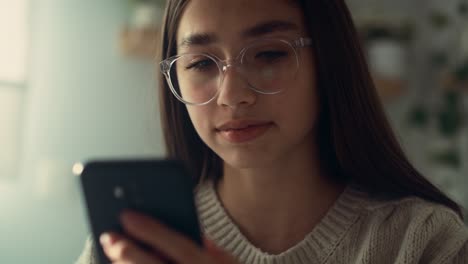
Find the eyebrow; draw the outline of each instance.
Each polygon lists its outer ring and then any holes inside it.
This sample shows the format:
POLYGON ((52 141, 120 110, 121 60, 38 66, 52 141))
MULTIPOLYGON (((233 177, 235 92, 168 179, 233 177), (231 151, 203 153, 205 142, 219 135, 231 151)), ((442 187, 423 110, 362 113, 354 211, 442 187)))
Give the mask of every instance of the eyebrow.
MULTIPOLYGON (((295 23, 279 20, 272 20, 270 21, 262 22, 242 32, 241 35, 244 38, 248 38, 257 37, 265 35, 276 32, 294 31, 298 31, 299 27, 295 23)), ((219 41, 219 37, 212 33, 195 33, 183 38, 179 47, 186 46, 201 46, 211 44, 219 41)))

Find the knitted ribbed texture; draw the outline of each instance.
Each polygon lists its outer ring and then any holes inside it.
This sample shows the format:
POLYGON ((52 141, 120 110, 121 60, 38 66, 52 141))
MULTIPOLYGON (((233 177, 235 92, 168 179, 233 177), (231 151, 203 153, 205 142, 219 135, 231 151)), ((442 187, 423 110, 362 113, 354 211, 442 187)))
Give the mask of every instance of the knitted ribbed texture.
POLYGON ((294 246, 282 253, 273 255, 263 251, 250 243, 231 219, 219 199, 212 183, 208 182, 200 186, 196 194, 196 203, 202 228, 205 235, 221 247, 236 257, 241 263, 250 264, 287 264, 295 263, 299 264, 314 263, 376 263, 380 264, 389 263, 399 263, 403 264, 416 263, 460 263, 468 264, 468 231, 456 214, 442 206, 429 203, 417 198, 408 198, 391 202, 372 200, 364 193, 350 186, 346 188, 318 225, 301 241, 294 246))
MULTIPOLYGON (((468 230, 459 217, 451 210, 443 206, 431 203, 415 197, 411 197, 393 201, 380 201, 372 199, 355 188, 348 186, 329 210, 326 215, 304 239, 286 251, 275 255, 264 252, 250 243, 231 219, 219 200, 213 184, 209 181, 199 186, 196 192, 195 199, 203 234, 220 246, 232 254, 243 264, 373 264, 468 264, 468 230)), ((76 264, 97 264, 96 257, 93 253, 94 243, 89 239, 82 253, 76 264)))

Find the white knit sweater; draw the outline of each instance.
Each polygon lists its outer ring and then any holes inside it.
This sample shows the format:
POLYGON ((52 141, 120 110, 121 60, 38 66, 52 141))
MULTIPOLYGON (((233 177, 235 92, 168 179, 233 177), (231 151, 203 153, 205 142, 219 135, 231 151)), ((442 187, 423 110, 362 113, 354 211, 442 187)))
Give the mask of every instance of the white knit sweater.
MULTIPOLYGON (((327 263, 358 264, 414 264, 419 263, 442 264, 446 263, 461 264, 468 264, 468 230, 459 217, 451 210, 443 206, 425 201, 419 198, 411 197, 394 201, 380 201, 371 199, 366 195, 352 187, 348 186, 321 221, 303 240, 284 252, 275 255, 265 252, 251 244, 239 230, 224 209, 211 183, 209 182, 199 187, 196 193, 196 203, 203 232, 210 239, 239 259, 240 263, 251 264, 278 264, 295 263, 299 264, 312 263, 323 264, 327 263)), ((92 243, 89 239, 77 264, 97 264, 92 252, 92 243)))

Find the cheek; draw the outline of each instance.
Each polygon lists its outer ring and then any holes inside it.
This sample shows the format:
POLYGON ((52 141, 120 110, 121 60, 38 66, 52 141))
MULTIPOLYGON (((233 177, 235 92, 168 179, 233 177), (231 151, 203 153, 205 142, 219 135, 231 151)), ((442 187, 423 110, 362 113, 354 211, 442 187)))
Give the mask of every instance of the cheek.
POLYGON ((316 81, 315 70, 313 64, 310 60, 303 64, 303 66, 299 72, 298 87, 300 87, 297 92, 298 96, 298 102, 306 112, 303 114, 309 116, 314 114, 314 119, 317 112, 319 112, 320 103, 318 99, 318 89, 316 81))
POLYGON ((318 92, 315 81, 314 75, 309 73, 314 72, 310 70, 300 72, 299 77, 290 88, 290 89, 285 95, 282 102, 278 101, 279 104, 275 107, 278 115, 289 131, 294 134, 307 132, 314 128, 319 110, 318 92))
POLYGON ((202 140, 206 142, 207 137, 211 131, 212 130, 212 126, 210 122, 210 120, 212 120, 208 106, 187 106, 187 110, 189 114, 192 123, 195 129, 198 134, 202 139, 202 140))

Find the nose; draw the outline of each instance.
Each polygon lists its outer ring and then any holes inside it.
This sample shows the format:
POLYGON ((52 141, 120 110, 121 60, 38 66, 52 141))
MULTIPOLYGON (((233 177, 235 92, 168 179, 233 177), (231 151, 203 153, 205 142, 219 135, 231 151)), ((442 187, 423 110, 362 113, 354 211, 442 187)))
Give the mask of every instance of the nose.
POLYGON ((241 68, 233 65, 227 65, 223 67, 224 76, 221 81, 219 89, 220 89, 217 100, 217 105, 225 107, 236 108, 242 106, 247 106, 255 103, 257 98, 257 94, 253 90, 249 88, 249 84, 247 80, 244 75, 240 72, 241 68))

